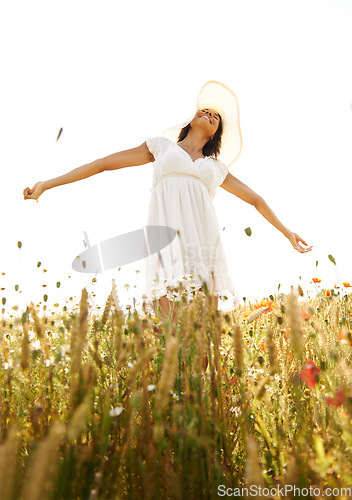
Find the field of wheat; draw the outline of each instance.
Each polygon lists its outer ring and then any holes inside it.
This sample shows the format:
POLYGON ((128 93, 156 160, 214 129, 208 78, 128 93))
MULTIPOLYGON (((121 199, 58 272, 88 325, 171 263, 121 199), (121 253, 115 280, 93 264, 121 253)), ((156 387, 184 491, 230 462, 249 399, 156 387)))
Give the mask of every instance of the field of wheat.
MULTIPOLYGON (((217 498, 226 495, 244 499, 249 488, 262 488, 261 498, 285 498, 272 490, 287 485, 315 489, 312 494, 301 496, 288 491, 286 498, 324 498, 316 492, 330 486, 336 492, 352 485, 352 341, 351 295, 331 292, 319 293, 314 299, 304 300, 294 292, 272 296, 255 304, 247 303, 226 314, 216 310, 214 296, 206 290, 196 292, 191 302, 181 301, 177 322, 147 313, 143 316, 131 308, 126 315, 120 307, 114 282, 103 311, 99 315, 91 313, 87 289, 83 287, 79 304, 69 312, 65 306, 50 313, 31 303, 25 312, 0 322, 0 500, 186 499, 217 498)), ((330 498, 351 498, 346 492, 330 498)))

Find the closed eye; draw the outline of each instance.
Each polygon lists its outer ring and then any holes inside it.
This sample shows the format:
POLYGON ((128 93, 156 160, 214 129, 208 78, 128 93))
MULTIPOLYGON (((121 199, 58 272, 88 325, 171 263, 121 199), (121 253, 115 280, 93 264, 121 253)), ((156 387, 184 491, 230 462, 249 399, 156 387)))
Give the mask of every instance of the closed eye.
MULTIPOLYGON (((220 119, 220 116, 217 114, 215 114, 212 116, 218 120, 220 119)), ((208 111, 207 110, 207 109, 203 109, 202 112, 208 111)))

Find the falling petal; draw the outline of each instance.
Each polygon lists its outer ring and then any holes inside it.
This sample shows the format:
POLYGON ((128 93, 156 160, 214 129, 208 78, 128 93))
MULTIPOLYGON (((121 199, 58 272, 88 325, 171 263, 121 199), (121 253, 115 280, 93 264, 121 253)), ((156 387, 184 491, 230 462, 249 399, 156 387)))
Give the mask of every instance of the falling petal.
POLYGON ((329 260, 335 264, 336 266, 336 264, 335 260, 333 256, 329 254, 328 256, 329 260))

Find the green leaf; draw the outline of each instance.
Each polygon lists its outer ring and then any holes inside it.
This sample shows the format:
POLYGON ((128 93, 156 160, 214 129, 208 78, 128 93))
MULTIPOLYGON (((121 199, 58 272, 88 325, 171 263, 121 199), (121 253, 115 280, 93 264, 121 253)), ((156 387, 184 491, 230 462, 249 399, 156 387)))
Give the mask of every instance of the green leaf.
POLYGON ((247 227, 245 230, 246 234, 249 236, 251 236, 252 232, 250 227, 247 227))
POLYGON ((20 286, 16 284, 15 287, 15 291, 18 291, 19 287, 20 286))
POLYGON ((37 265, 38 269, 41 265, 41 262, 38 262, 37 265))
POLYGON ((46 293, 43 297, 44 301, 46 302, 48 298, 48 296, 46 293))
POLYGON ((333 256, 329 254, 328 256, 329 260, 335 264, 336 266, 336 264, 335 260, 333 256))
POLYGON ((6 302, 6 298, 4 296, 2 299, 2 303, 4 306, 6 302))
POLYGON ((58 289, 61 285, 61 282, 57 282, 56 285, 58 289))
POLYGON ((17 244, 18 248, 21 248, 22 246, 21 240, 20 242, 19 240, 17 244))

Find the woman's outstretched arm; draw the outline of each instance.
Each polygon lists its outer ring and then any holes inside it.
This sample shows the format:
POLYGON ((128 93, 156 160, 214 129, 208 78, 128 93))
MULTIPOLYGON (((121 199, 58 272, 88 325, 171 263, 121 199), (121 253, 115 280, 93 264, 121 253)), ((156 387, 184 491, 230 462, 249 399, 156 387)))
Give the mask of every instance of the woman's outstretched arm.
POLYGON ((313 246, 308 247, 308 245, 298 234, 294 233, 286 228, 279 220, 271 209, 267 204, 263 198, 257 203, 256 208, 261 214, 264 217, 275 227, 285 235, 296 250, 302 253, 312 250, 313 246), (301 242, 309 248, 305 248, 298 244, 301 242))
POLYGON ((37 182, 32 189, 26 188, 23 190, 24 199, 33 199, 38 200, 39 196, 45 191, 54 187, 78 181, 107 170, 112 170, 131 166, 135 166, 145 164, 154 161, 154 156, 152 155, 144 142, 144 143, 137 147, 131 149, 118 152, 103 158, 98 159, 92 162, 79 167, 61 176, 49 180, 37 182))
POLYGON ((307 246, 307 244, 298 234, 294 233, 285 227, 267 204, 263 198, 231 174, 229 172, 221 186, 224 189, 250 204, 254 206, 259 212, 265 218, 275 227, 285 235, 296 250, 302 253, 310 251, 313 247, 305 248, 298 244, 300 242, 307 246))

